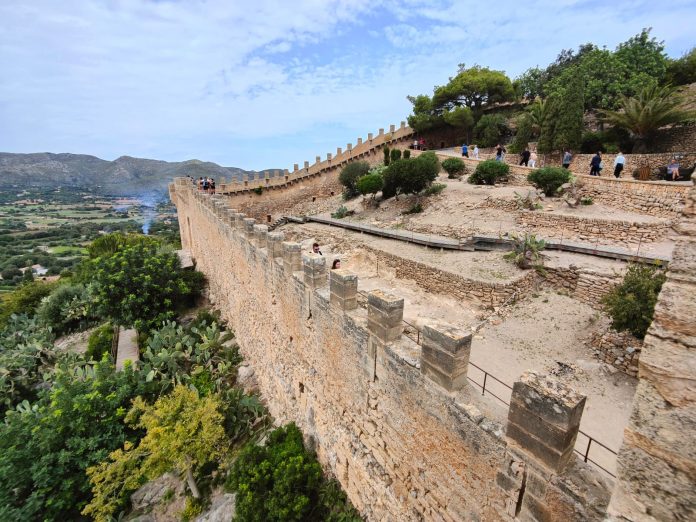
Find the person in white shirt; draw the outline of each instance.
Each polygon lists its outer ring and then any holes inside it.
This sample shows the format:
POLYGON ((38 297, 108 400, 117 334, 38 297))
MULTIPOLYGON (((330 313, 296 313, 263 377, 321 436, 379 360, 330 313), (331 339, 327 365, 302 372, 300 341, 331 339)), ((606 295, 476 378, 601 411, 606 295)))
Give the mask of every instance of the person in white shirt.
POLYGON ((625 158, 620 150, 614 161, 614 174, 616 178, 619 178, 622 171, 624 167, 625 162, 625 158))
POLYGON ((537 159, 537 155, 536 150, 532 150, 530 156, 529 161, 529 165, 531 168, 535 168, 537 159))
POLYGON ((473 155, 474 159, 479 159, 479 149, 477 145, 475 145, 473 151, 473 155))

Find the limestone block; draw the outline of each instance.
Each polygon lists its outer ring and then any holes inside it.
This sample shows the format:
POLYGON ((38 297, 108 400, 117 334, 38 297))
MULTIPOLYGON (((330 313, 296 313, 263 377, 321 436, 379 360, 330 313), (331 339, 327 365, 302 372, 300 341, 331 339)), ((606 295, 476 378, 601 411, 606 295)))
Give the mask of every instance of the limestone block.
POLYGON ((283 263, 284 269, 287 273, 291 273, 302 270, 301 244, 290 242, 282 242, 283 258, 283 263))
POLYGON ((346 270, 338 269, 330 270, 330 303, 337 306, 343 310, 351 310, 357 308, 357 301, 358 279, 357 275, 346 270))
POLYGON ((368 330, 382 342, 387 343, 395 340, 399 338, 403 331, 403 316, 404 302, 403 298, 398 298, 380 290, 374 290, 368 294, 368 330))
POLYGON ((576 392, 564 384, 536 372, 528 371, 514 385, 508 419, 507 438, 512 442, 546 466, 557 472, 561 472, 573 458, 573 449, 586 399, 586 397, 576 392))
POLYGON ((266 248, 267 246, 268 226, 266 225, 258 224, 253 226, 253 232, 254 244, 259 248, 266 248))
POLYGON ((272 260, 278 257, 283 257, 283 253, 282 244, 285 237, 283 232, 269 232, 267 238, 267 243, 268 247, 269 257, 272 260))
POLYGON ((460 389, 466 384, 466 378, 471 346, 472 334, 452 327, 438 327, 426 325, 423 329, 421 359, 421 372, 449 391, 460 389))
POLYGON ((256 222, 256 220, 252 218, 244 218, 243 221, 244 226, 243 231, 245 235, 249 240, 253 239, 254 230, 254 226, 256 222))
POLYGON ((319 254, 307 253, 302 255, 302 267, 304 275, 304 281, 307 286, 312 289, 315 289, 326 285, 327 280, 326 265, 326 258, 319 254))

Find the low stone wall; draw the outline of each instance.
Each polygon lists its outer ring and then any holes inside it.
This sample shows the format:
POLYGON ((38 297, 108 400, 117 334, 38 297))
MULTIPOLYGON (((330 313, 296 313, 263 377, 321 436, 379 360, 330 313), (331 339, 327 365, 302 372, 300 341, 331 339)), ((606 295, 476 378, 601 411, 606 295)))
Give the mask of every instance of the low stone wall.
POLYGON ((604 296, 615 286, 620 283, 624 273, 602 272, 592 269, 578 267, 572 264, 568 267, 545 267, 543 273, 544 280, 558 290, 567 292, 574 298, 594 307, 598 306, 604 296))
POLYGON ((670 229, 671 222, 646 223, 593 218, 587 218, 544 212, 523 210, 518 212, 515 218, 516 223, 531 230, 542 230, 544 237, 556 238, 562 234, 564 238, 586 241, 596 241, 607 242, 629 245, 656 241, 666 236, 670 229))
POLYGON ((591 339, 591 345, 594 350, 595 356, 601 361, 614 367, 632 377, 637 377, 638 373, 639 359, 642 348, 642 342, 627 332, 618 332, 612 329, 607 330, 607 331, 595 334, 591 339))
POLYGON ((383 264, 394 270, 397 278, 414 280, 418 286, 431 293, 449 295, 462 300, 474 301, 490 307, 499 306, 511 300, 515 300, 529 292, 536 282, 536 275, 535 271, 529 271, 515 280, 503 283, 494 283, 469 279, 450 272, 446 272, 419 262, 389 254, 365 245, 363 249, 383 264))

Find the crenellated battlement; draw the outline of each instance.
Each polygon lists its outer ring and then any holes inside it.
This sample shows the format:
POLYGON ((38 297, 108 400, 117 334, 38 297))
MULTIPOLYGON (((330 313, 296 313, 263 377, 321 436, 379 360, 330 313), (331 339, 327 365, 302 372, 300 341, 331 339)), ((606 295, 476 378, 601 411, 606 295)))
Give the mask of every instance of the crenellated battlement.
POLYGON ((609 488, 603 476, 577 459, 573 451, 585 398, 544 376, 525 373, 515 385, 509 411, 481 396, 467 381, 472 333, 437 323, 424 326, 420 345, 404 334, 404 299, 383 290, 368 291, 366 307, 358 306, 359 277, 347 270, 328 270, 324 256, 302 251, 302 246, 228 206, 228 198, 199 193, 186 179, 176 179, 169 189, 178 210, 182 241, 208 279, 211 298, 234 329, 243 355, 255 370, 261 390, 272 414, 281 422, 294 420, 315 444, 321 462, 341 483, 356 506, 369 519, 509 520, 524 515, 526 520, 602 520, 609 497, 609 488), (525 485, 528 476, 538 482, 533 494, 525 485))

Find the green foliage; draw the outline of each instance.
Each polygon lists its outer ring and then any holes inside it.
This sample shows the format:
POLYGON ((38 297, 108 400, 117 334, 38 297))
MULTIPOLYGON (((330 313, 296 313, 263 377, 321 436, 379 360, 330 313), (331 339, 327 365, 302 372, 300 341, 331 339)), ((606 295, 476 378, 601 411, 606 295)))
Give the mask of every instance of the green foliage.
POLYGON ((457 179, 463 176, 466 172, 466 165, 461 159, 457 158, 447 158, 441 163, 442 167, 448 174, 448 178, 453 179, 457 179))
POLYGON ((126 326, 134 326, 140 330, 144 330, 163 321, 174 317, 176 309, 188 304, 200 294, 202 277, 182 270, 178 256, 172 251, 160 249, 156 244, 142 244, 128 245, 108 256, 101 256, 89 260, 85 270, 86 274, 91 280, 96 308, 102 317, 110 318, 116 324, 126 326))
POLYGON ((144 430, 145 434, 137 446, 126 442, 123 449, 112 452, 107 460, 87 469, 94 497, 81 513, 105 522, 126 504, 127 498, 147 479, 151 480, 167 472, 174 472, 186 480, 195 499, 201 498, 194 476, 208 463, 220 464, 228 454, 229 446, 226 436, 222 411, 222 402, 217 395, 200 396, 195 390, 178 385, 171 394, 160 397, 153 405, 148 405, 140 396, 135 399, 126 419, 128 423, 144 430))
POLYGON ((487 160, 479 162, 473 174, 468 178, 468 182, 472 184, 483 184, 494 185, 499 178, 507 176, 509 173, 509 166, 505 163, 494 160, 487 160))
POLYGON ((485 147, 491 147, 501 142, 503 138, 509 130, 505 117, 500 114, 496 113, 494 114, 486 114, 481 117, 474 128, 474 134, 480 146, 485 147))
POLYGON ((106 323, 93 331, 89 336, 86 357, 89 360, 100 361, 106 353, 110 355, 114 336, 113 327, 110 323, 106 323))
POLYGON ((655 266, 633 264, 629 266, 622 282, 611 290, 602 300, 606 310, 612 321, 612 327, 618 331, 628 331, 639 339, 643 339, 652 321, 656 302, 665 279, 664 273, 655 266))
POLYGON ((590 196, 583 196, 582 198, 581 196, 580 202, 582 205, 587 206, 592 205, 594 202, 592 197, 590 196))
POLYGON ((442 183, 434 183, 422 191, 420 195, 427 196, 431 196, 440 194, 447 186, 446 184, 442 183))
POLYGON ((13 315, 0 336, 0 418, 5 415, 6 410, 11 409, 24 400, 32 401, 36 399, 39 387, 44 381, 44 374, 50 371, 56 358, 56 354, 53 344, 54 337, 50 330, 33 318, 29 318, 25 315, 13 315))
POLYGON ((16 277, 20 277, 22 276, 22 272, 16 267, 12 266, 5 269, 0 272, 0 276, 1 275, 3 280, 11 280, 16 277))
POLYGON ((92 242, 87 248, 90 258, 104 257, 108 257, 129 246, 146 245, 150 245, 155 246, 159 244, 159 240, 155 238, 141 234, 110 233, 99 237, 92 242))
POLYGON ((348 216, 350 212, 349 211, 344 205, 341 205, 335 212, 331 214, 331 217, 335 219, 342 219, 347 216, 348 216))
POLYGON ((469 132, 470 132, 474 125, 474 116, 472 110, 468 107, 457 106, 442 113, 442 117, 447 124, 451 126, 466 132, 467 136, 469 132))
POLYGON ((571 175, 570 170, 556 167, 542 167, 544 168, 537 169, 528 174, 527 179, 529 182, 537 188, 543 190, 546 196, 554 196, 562 185, 569 182, 571 179, 571 175))
POLYGON ((262 195, 263 191, 263 187, 262 186, 258 186, 253 189, 253 192, 258 195, 262 195))
POLYGON ((400 159, 401 159, 402 153, 400 149, 395 148, 390 150, 390 162, 396 161, 400 159))
POLYGON ((368 174, 362 177, 358 180, 357 187, 361 194, 365 195, 372 194, 373 199, 378 191, 379 192, 382 188, 384 183, 383 177, 379 174, 375 173, 373 174, 368 174))
POLYGON ((403 159, 409 159, 411 156, 411 150, 409 149, 405 149, 403 152, 403 159))
POLYGON ((664 51, 664 43, 650 37, 650 29, 646 28, 617 47, 615 53, 624 73, 625 86, 621 91, 624 96, 632 96, 648 85, 654 85, 663 81, 667 66, 667 60, 664 51))
POLYGON ((358 196, 360 192, 357 187, 357 181, 362 177, 368 174, 370 170, 370 165, 365 161, 355 161, 349 163, 344 167, 339 175, 339 182, 344 186, 344 190, 343 194, 345 199, 350 199, 358 196))
POLYGON ((314 455, 305 449, 300 431, 293 423, 270 432, 264 446, 250 444, 245 447, 233 465, 228 480, 228 487, 237 493, 236 518, 240 522, 285 521, 306 521, 310 522, 327 520, 340 521, 360 520, 359 516, 340 492, 335 483, 326 483, 323 478, 321 468, 314 455))
POLYGON ((554 150, 576 149, 581 141, 583 125, 584 101, 583 87, 584 81, 581 71, 578 67, 569 67, 558 79, 558 86, 546 102, 545 115, 538 146, 539 152, 550 152, 554 150))
POLYGON ((56 288, 52 294, 44 300, 37 310, 36 314, 38 319, 51 328, 58 335, 87 328, 95 319, 91 304, 91 299, 86 288, 82 285, 64 285, 56 288))
POLYGON ((192 497, 187 497, 186 502, 184 509, 181 514, 181 522, 188 522, 193 520, 201 514, 202 514, 204 508, 204 504, 199 500, 192 497))
POLYGON ((641 90, 636 97, 628 98, 622 96, 620 104, 621 111, 601 111, 605 120, 619 127, 626 129, 635 135, 637 139, 633 152, 645 152, 651 143, 657 129, 668 124, 679 123, 695 116, 694 111, 685 110, 681 108, 684 99, 677 95, 674 88, 668 87, 659 87, 655 84, 651 84, 641 90))
POLYGON ((687 85, 696 82, 696 47, 693 47, 690 51, 686 52, 681 58, 674 60, 668 60, 665 78, 665 83, 672 86, 687 85))
POLYGON ((435 88, 432 103, 434 109, 449 109, 462 105, 478 112, 484 104, 492 104, 509 101, 514 98, 514 91, 510 79, 501 71, 491 70, 485 67, 475 66, 467 69, 460 65, 459 73, 444 86, 435 88))
POLYGON ((137 433, 125 426, 123 420, 133 398, 137 396, 151 397, 151 389, 129 366, 117 373, 111 363, 104 361, 91 366, 73 368, 63 365, 58 370, 52 387, 42 392, 38 402, 32 406, 25 402, 17 411, 8 411, 5 423, 0 424, 0 520, 80 520, 80 512, 91 498, 90 486, 86 472, 87 468, 97 465, 116 449, 137 438, 137 433))
POLYGON ((5 295, 0 302, 0 331, 4 328, 13 314, 22 314, 33 315, 41 300, 46 297, 54 290, 57 285, 56 283, 47 283, 39 281, 21 285, 20 287, 5 295))
POLYGON ((524 269, 533 268, 539 268, 542 264, 542 260, 540 252, 546 247, 546 242, 542 239, 537 239, 534 234, 526 234, 522 237, 512 235, 513 243, 513 250, 504 256, 505 259, 511 261, 520 268, 524 269))
POLYGON ((531 116, 527 112, 517 119, 517 127, 515 137, 512 144, 509 149, 513 153, 520 153, 528 146, 529 142, 532 138, 534 124, 531 116))
POLYGON ((531 100, 543 95, 543 79, 544 72, 538 67, 534 67, 527 70, 519 76, 516 80, 518 86, 517 90, 520 95, 531 100))
POLYGON ((426 152, 415 158, 405 159, 394 161, 385 172, 384 175, 383 198, 388 198, 400 194, 416 194, 422 191, 432 184, 437 177, 440 167, 439 161, 433 152, 426 152))
POLYGON ((163 325, 160 329, 153 331, 147 340, 142 355, 141 369, 147 381, 154 381, 158 383, 162 392, 180 384, 193 385, 192 376, 198 371, 204 370, 209 372, 215 391, 221 391, 234 384, 234 369, 241 361, 237 346, 230 343, 232 334, 222 332, 216 323, 208 326, 193 327, 189 330, 173 322, 169 322, 163 325))

